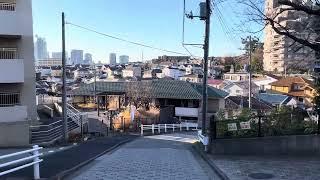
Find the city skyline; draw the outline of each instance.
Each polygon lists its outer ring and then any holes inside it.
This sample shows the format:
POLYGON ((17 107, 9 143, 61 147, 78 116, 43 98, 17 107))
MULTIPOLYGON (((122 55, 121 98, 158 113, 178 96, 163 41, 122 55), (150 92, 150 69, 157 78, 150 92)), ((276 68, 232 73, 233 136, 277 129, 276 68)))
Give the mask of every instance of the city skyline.
MULTIPOLYGON (((98 0, 91 4, 81 1, 69 0, 71 1, 51 0, 45 1, 35 0, 33 2, 34 34, 39 34, 39 36, 46 37, 49 51, 61 51, 61 12, 64 11, 66 15, 66 21, 87 27, 94 30, 132 41, 142 43, 159 48, 180 52, 186 55, 191 55, 183 48, 182 43, 183 1, 170 1, 168 0, 151 2, 144 0, 138 2, 124 1, 119 2, 98 0), (135 12, 135 16, 131 16, 131 11, 135 12), (107 22, 105 17, 112 17, 107 22), (85 10, 86 16, 82 15, 85 10), (77 8, 73 8, 76 3, 77 8), (53 27, 48 30, 48 26, 53 27)), ((142 59, 141 55, 143 51, 145 61, 163 55, 179 55, 138 46, 105 37, 67 24, 66 29, 66 47, 69 52, 73 49, 81 49, 92 54, 95 61, 108 62, 108 54, 112 52, 129 55, 132 61, 138 61, 142 59)), ((241 53, 241 37, 245 37, 247 34, 225 33, 218 20, 217 16, 215 11, 212 16, 211 31, 210 56, 237 55, 241 53)), ((186 18, 185 35, 185 43, 203 43, 203 37, 204 27, 203 22, 198 19, 190 20, 186 18)), ((219 5, 224 17, 225 23, 232 29, 235 27, 234 20, 241 22, 235 13, 229 9, 222 11, 223 3, 219 5)), ((196 15, 199 10, 198 3, 201 2, 196 0, 187 3, 186 12, 193 11, 196 15)), ((199 57, 203 57, 203 50, 198 47, 187 46, 188 50, 195 56, 199 57)))

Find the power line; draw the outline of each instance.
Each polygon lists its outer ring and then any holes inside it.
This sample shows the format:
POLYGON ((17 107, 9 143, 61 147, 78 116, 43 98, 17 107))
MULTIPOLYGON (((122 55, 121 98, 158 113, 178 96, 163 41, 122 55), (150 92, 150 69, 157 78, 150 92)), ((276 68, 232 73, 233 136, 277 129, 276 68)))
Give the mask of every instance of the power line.
POLYGON ((89 28, 79 25, 70 22, 66 22, 66 24, 72 25, 72 26, 80 28, 97 34, 102 35, 106 37, 114 39, 125 42, 139 46, 146 47, 152 49, 161 51, 169 53, 177 54, 187 56, 187 54, 170 50, 159 48, 152 46, 136 42, 128 40, 118 37, 104 33, 94 30, 90 28, 89 28))

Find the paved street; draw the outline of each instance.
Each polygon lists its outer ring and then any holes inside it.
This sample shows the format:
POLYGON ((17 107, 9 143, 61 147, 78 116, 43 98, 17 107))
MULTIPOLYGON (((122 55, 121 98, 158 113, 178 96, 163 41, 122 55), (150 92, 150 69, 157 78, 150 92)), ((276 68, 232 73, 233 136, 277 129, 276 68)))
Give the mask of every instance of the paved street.
POLYGON ((202 159, 191 152, 190 147, 191 143, 195 142, 195 134, 186 133, 184 134, 162 135, 143 137, 135 140, 123 146, 114 152, 100 157, 89 165, 81 169, 73 175, 70 179, 81 180, 107 179, 132 180, 144 179, 149 180, 156 179, 163 180, 180 179, 201 180, 216 179, 215 175, 202 159))
MULTIPOLYGON (((101 138, 83 143, 66 149, 55 152, 50 153, 42 158, 44 161, 40 165, 40 172, 41 178, 51 178, 62 172, 74 167, 77 165, 94 157, 115 145, 123 141, 127 141, 127 140, 135 138, 135 136, 116 136, 114 137, 107 137, 101 138)), ((28 168, 20 170, 14 173, 9 174, 6 176, 0 178, 1 179, 11 178, 14 179, 33 179, 33 167, 28 167, 28 168)))
POLYGON ((217 167, 225 173, 230 179, 235 180, 255 180, 249 176, 255 173, 261 173, 271 175, 269 179, 274 180, 320 180, 320 158, 315 156, 316 157, 308 157, 298 156, 294 157, 276 156, 265 156, 267 157, 259 156, 223 156, 212 156, 211 159, 217 167))

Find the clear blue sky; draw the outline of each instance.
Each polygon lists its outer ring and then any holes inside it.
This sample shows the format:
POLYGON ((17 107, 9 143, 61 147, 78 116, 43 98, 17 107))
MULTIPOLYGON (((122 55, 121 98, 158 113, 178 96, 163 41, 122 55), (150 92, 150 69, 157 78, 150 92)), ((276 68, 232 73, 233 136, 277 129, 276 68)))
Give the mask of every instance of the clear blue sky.
MULTIPOLYGON (((65 12, 67 21, 94 29, 101 32, 133 41, 139 42, 157 47, 189 54, 181 45, 182 39, 182 28, 183 0, 80 0, 33 0, 33 12, 34 34, 46 38, 49 52, 56 51, 61 51, 61 11, 65 12)), ((81 49, 92 54, 95 61, 99 60, 103 62, 108 62, 109 53, 114 52, 118 55, 126 54, 130 56, 130 61, 141 60, 141 54, 144 53, 144 61, 162 55, 175 55, 172 54, 133 45, 116 40, 104 37, 91 32, 67 25, 66 32, 66 42, 67 50, 70 54, 70 49, 81 49)), ((225 23, 232 31, 229 38, 225 34, 218 20, 217 10, 212 16, 210 43, 210 56, 218 56, 239 54, 241 45, 240 38, 246 34, 242 34, 236 33, 232 30, 239 24, 240 20, 237 14, 243 10, 235 6, 234 0, 230 0, 226 3, 218 4, 225 23)), ((186 19, 185 38, 187 43, 203 43, 204 23, 198 19, 190 20, 186 19)), ((187 0, 187 11, 192 10, 196 15, 199 10, 198 4, 201 0, 187 0)), ((203 56, 202 49, 193 47, 188 47, 194 56, 203 56)))

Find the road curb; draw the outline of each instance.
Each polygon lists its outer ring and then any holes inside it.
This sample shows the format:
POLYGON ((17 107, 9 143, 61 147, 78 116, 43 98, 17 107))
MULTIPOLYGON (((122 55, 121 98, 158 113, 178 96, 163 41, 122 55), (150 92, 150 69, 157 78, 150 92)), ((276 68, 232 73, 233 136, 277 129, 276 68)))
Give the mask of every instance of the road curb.
POLYGON ((85 161, 70 169, 64 171, 52 177, 48 178, 49 179, 54 179, 61 180, 75 171, 83 167, 96 159, 101 156, 116 149, 122 145, 131 141, 137 138, 129 138, 111 147, 99 154, 85 161))
POLYGON ((197 152, 204 161, 213 169, 222 180, 230 180, 230 178, 219 168, 210 160, 209 161, 210 157, 208 157, 208 155, 196 147, 198 145, 196 144, 194 145, 192 145, 192 149, 197 152))

